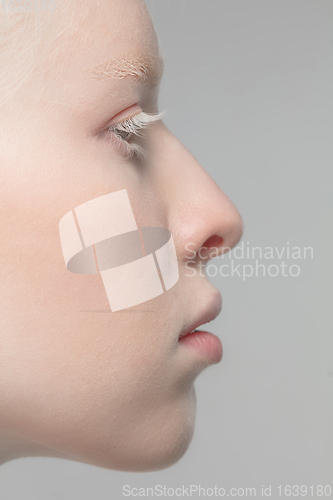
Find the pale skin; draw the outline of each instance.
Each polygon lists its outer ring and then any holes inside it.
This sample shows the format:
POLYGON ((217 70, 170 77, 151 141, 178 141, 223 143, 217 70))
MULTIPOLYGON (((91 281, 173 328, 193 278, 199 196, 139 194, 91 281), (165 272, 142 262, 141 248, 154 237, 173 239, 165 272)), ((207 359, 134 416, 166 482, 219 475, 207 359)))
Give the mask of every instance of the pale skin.
POLYGON ((233 247, 242 235, 242 219, 234 205, 191 154, 161 121, 151 124, 140 143, 148 153, 146 162, 127 161, 116 147, 100 134, 117 115, 141 109, 148 113, 157 113, 158 81, 142 82, 136 76, 101 80, 87 77, 91 68, 111 59, 146 54, 156 61, 159 54, 157 37, 143 0, 126 0, 126 10, 123 0, 105 0, 103 9, 91 8, 91 2, 84 0, 69 27, 59 13, 58 22, 66 27, 57 39, 47 65, 31 76, 12 98, 6 119, 1 113, 0 196, 1 242, 0 259, 1 280, 0 355, 0 463, 24 456, 45 456, 65 458, 110 469, 141 471, 161 469, 175 463, 187 450, 193 434, 195 418, 195 379, 208 363, 178 345, 179 332, 213 301, 219 293, 202 274, 186 277, 187 243, 191 243, 191 253, 200 251, 193 266, 198 268, 210 255, 211 248, 233 247), (63 215, 84 202, 121 189, 127 189, 138 226, 158 226, 170 229, 176 246, 180 277, 174 288, 152 300, 117 313, 106 312, 109 306, 100 276, 72 274, 66 268, 60 246, 58 226, 63 215))

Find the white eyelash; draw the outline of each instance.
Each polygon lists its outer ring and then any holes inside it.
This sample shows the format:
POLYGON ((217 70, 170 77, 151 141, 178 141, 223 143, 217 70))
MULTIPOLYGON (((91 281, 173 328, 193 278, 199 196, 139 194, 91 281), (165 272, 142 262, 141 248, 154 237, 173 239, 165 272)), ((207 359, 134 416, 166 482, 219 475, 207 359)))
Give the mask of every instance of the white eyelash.
POLYGON ((144 159, 146 158, 146 153, 144 149, 137 144, 128 142, 121 136, 121 132, 123 132, 141 137, 143 137, 142 130, 148 127, 150 123, 156 122, 162 118, 166 112, 165 110, 158 113, 149 113, 141 112, 134 116, 127 119, 122 122, 109 126, 107 130, 114 133, 117 137, 126 143, 127 146, 131 155, 135 155, 144 159))

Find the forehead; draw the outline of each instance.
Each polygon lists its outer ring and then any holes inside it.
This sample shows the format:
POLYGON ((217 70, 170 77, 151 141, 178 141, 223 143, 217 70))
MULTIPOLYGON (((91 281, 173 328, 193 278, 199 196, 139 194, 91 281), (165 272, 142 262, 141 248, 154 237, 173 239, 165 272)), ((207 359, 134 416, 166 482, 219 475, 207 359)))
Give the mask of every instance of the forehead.
POLYGON ((62 0, 63 9, 56 13, 59 33, 52 48, 52 56, 55 63, 69 61, 69 55, 75 55, 78 60, 84 59, 86 63, 100 64, 112 57, 122 56, 124 51, 132 53, 136 51, 158 56, 158 45, 155 31, 146 6, 143 0, 104 0, 100 2, 89 0, 71 0, 69 5, 63 3, 69 0, 62 0))
POLYGON ((46 58, 40 66, 40 72, 44 78, 38 80, 43 87, 43 91, 37 94, 47 99, 48 103, 64 104, 72 109, 79 109, 85 98, 92 102, 94 98, 98 99, 97 91, 103 100, 106 94, 112 98, 110 90, 119 95, 125 91, 119 81, 111 82, 100 81, 93 78, 98 69, 110 68, 110 64, 118 60, 122 61, 129 58, 137 65, 145 58, 144 64, 151 64, 151 73, 155 73, 156 81, 164 68, 161 65, 161 55, 155 31, 144 0, 104 0, 100 2, 93 0, 61 0, 57 5, 57 9, 55 22, 57 35, 46 58))

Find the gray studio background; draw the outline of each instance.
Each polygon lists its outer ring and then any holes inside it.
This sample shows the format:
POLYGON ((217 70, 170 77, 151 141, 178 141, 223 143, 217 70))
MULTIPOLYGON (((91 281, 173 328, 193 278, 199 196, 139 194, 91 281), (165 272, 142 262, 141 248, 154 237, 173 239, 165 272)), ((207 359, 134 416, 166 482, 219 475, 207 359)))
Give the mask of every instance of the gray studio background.
MULTIPOLYGON (((124 473, 57 459, 43 458, 18 459, 0 467, 0 500, 81 500, 121 498, 123 485, 134 487, 164 485, 171 488, 194 484, 204 487, 256 487, 260 499, 262 486, 272 485, 272 498, 279 499, 277 485, 333 485, 333 429, 332 234, 333 183, 332 165, 333 75, 333 2, 324 0, 146 0, 166 56, 166 67, 160 95, 160 109, 169 109, 164 121, 189 149, 241 211, 245 225, 243 241, 251 246, 293 247, 314 247, 314 257, 293 262, 301 267, 299 277, 223 278, 218 276, 209 278, 220 290, 224 299, 223 312, 209 327, 221 337, 224 347, 223 362, 202 372, 196 382, 198 405, 195 436, 187 453, 178 463, 166 470, 152 473, 124 473)), ((282 264, 278 259, 263 264, 282 264)))

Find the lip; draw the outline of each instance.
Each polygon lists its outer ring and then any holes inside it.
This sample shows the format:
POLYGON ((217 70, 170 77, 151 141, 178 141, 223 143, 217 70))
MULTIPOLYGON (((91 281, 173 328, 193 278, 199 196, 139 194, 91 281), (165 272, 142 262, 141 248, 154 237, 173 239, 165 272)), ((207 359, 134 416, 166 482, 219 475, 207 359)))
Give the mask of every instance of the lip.
POLYGON ((206 307, 204 311, 202 311, 190 325, 185 327, 181 332, 178 339, 179 341, 188 335, 200 326, 213 320, 218 316, 222 309, 222 299, 221 294, 217 291, 213 299, 210 303, 208 307, 206 307))

